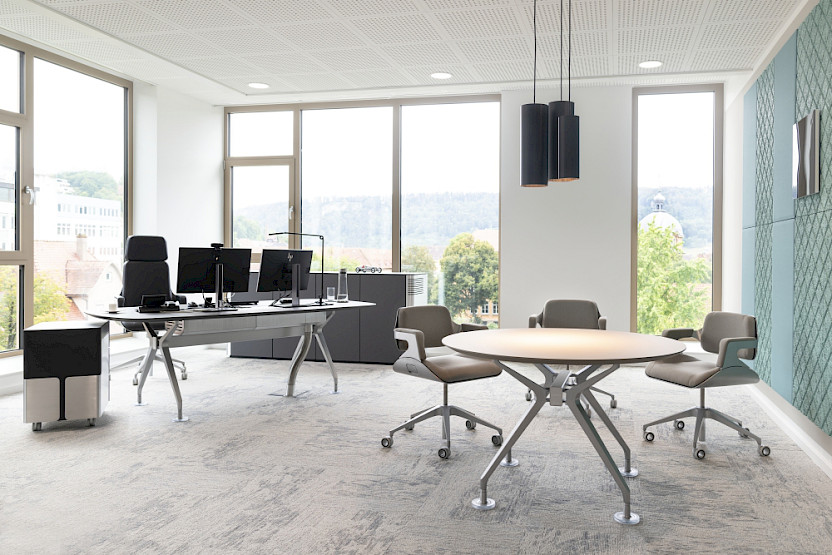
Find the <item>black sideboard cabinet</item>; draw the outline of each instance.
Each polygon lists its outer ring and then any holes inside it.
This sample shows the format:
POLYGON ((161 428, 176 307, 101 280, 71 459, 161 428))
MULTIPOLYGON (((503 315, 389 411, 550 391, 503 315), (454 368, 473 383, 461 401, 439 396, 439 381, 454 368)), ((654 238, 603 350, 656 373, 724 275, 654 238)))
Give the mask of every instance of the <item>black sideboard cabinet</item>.
MULTIPOLYGON (((426 274, 401 273, 361 274, 347 274, 349 299, 375 303, 373 307, 337 312, 324 328, 323 333, 333 359, 337 362, 354 362, 392 364, 400 355, 393 338, 393 331, 397 309, 403 306, 426 303, 426 274)), ((230 343, 230 356, 258 358, 291 359, 298 343, 297 337, 268 340, 230 343)), ((236 293, 233 300, 272 300, 279 295, 275 293, 256 293, 257 273, 252 273, 248 293, 236 293)), ((320 294, 321 273, 311 275, 308 289, 301 292, 302 298, 317 298, 320 294)), ((337 273, 323 273, 324 289, 337 286, 337 273)), ((305 360, 325 361, 316 341, 305 360)))

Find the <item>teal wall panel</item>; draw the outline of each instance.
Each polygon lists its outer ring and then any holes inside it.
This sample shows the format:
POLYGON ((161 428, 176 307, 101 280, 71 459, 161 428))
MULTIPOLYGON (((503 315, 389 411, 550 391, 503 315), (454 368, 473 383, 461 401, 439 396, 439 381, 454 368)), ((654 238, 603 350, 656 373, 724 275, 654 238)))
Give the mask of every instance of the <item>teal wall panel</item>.
POLYGON ((792 167, 793 137, 792 130, 794 122, 796 79, 796 35, 792 35, 774 59, 774 105, 773 122, 772 211, 773 222, 794 218, 794 203, 792 187, 792 167))
POLYGON ((769 66, 761 75, 757 82, 757 104, 756 127, 757 137, 756 160, 756 166, 755 225, 770 224, 773 220, 773 169, 774 147, 774 66, 769 66))
POLYGON ((756 145, 757 86, 755 82, 744 96, 743 111, 743 183, 742 224, 744 229, 755 226, 756 165, 756 145))
MULTIPOLYGON (((742 230, 742 288, 741 311, 745 314, 755 314, 755 249, 756 242, 755 239, 756 228, 750 227, 742 230)), ((750 366, 755 367, 755 361, 748 361, 750 366)))
POLYGON ((754 295, 755 303, 753 313, 756 317, 758 330, 758 349, 755 361, 755 369, 763 381, 771 384, 771 359, 772 271, 772 224, 765 224, 755 226, 755 267, 754 277, 755 291, 754 295))
POLYGON ((775 391, 788 401, 792 403, 793 371, 793 319, 794 249, 794 218, 776 222, 772 226, 772 247, 771 252, 772 262, 771 315, 771 345, 770 384, 775 391))

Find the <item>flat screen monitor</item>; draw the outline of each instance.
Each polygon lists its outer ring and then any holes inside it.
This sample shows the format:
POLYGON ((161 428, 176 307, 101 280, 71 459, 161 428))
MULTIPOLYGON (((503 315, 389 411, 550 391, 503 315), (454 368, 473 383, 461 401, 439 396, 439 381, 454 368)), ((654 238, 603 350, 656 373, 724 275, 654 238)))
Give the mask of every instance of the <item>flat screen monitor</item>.
POLYGON ((300 281, 298 289, 303 290, 308 289, 312 256, 312 251, 306 250, 277 250, 263 249, 257 289, 258 292, 287 291, 292 291, 292 267, 295 263, 300 265, 300 281))
MULTIPOLYGON (((215 289, 215 278, 216 250, 210 247, 203 248, 180 247, 179 255, 176 292, 181 293, 213 293, 215 289)), ((251 254, 251 249, 231 248, 221 248, 219 252, 219 260, 223 265, 223 292, 248 292, 251 254)))

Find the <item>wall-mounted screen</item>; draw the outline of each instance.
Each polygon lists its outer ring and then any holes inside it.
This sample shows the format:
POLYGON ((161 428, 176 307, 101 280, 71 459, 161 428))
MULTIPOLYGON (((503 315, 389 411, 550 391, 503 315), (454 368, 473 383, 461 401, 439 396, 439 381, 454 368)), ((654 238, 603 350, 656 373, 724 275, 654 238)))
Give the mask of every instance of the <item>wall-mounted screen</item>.
POLYGON ((819 177, 819 160, 820 110, 813 110, 806 116, 793 125, 793 181, 792 185, 793 197, 797 198, 818 193, 820 184, 819 177))

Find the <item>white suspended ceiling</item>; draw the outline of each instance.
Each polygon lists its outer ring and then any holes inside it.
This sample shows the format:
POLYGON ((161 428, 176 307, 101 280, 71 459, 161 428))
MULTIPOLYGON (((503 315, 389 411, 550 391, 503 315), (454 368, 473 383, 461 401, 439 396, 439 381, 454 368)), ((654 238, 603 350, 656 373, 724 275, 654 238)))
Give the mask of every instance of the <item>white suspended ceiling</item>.
MULTIPOLYGON (((216 105, 493 92, 531 87, 533 68, 532 0, 0 0, 0 32, 131 78, 166 86, 216 105), (250 82, 267 83, 271 88, 260 92, 246 86, 250 82), (429 74, 442 71, 453 75, 446 81, 436 81, 429 74)), ((572 0, 572 76, 575 86, 614 82, 626 84, 666 84, 746 78, 759 68, 779 41, 818 0, 572 0), (637 67, 644 60, 662 60, 661 68, 648 70, 637 67)), ((538 48, 538 84, 555 86, 560 76, 560 0, 539 0, 537 10, 538 48)))

